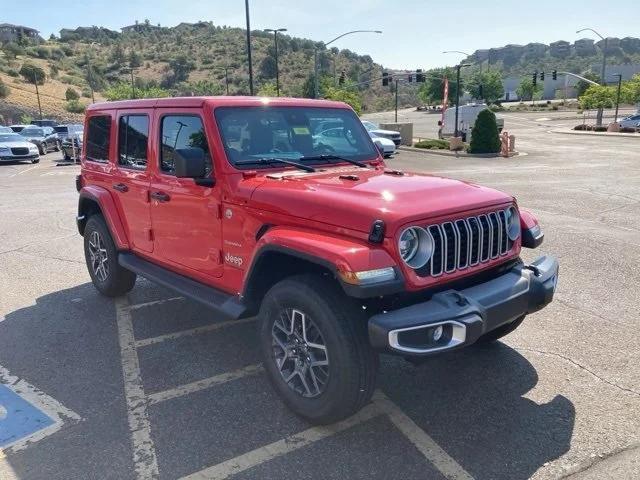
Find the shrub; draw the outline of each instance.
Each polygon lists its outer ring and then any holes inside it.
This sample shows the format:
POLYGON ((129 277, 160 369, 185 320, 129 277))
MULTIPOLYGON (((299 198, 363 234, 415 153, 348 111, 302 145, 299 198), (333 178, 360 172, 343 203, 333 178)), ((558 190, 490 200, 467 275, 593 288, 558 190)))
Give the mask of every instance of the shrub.
POLYGON ((32 83, 36 82, 40 85, 44 84, 45 77, 45 73, 43 69, 35 65, 26 63, 22 65, 19 73, 27 82, 32 83))
POLYGON ((422 140, 414 144, 414 147, 418 148, 429 149, 449 149, 449 141, 445 140, 437 139, 429 139, 425 140, 422 140))
POLYGON ((87 87, 86 87, 81 90, 82 97, 89 98, 92 96, 91 89, 87 87))
POLYGON ((606 132, 608 129, 608 127, 603 125, 599 126, 594 126, 592 130, 596 132, 606 132))
POLYGON ((68 112, 73 113, 84 113, 86 108, 85 104, 81 104, 78 100, 71 100, 66 103, 65 108, 68 112))
POLYGON ((6 71, 7 75, 8 75, 15 78, 19 77, 19 72, 13 69, 9 69, 6 71))
POLYGON ((501 105, 497 104, 494 104, 489 107, 492 112, 501 112, 505 110, 505 108, 501 105))
POLYGON ((70 87, 66 89, 65 96, 65 97, 67 101, 69 101, 78 100, 80 97, 77 91, 70 87))
POLYGON ((0 79, 0 98, 5 98, 9 95, 10 91, 9 87, 0 79))
POLYGON ((43 46, 39 46, 35 48, 36 52, 36 53, 39 58, 46 59, 50 58, 51 54, 50 50, 47 48, 43 46))
POLYGON ((495 114, 487 109, 479 113, 472 131, 471 141, 469 151, 471 153, 496 153, 500 151, 501 144, 498 131, 495 114))
POLYGON ((590 125, 583 124, 579 124, 574 127, 573 130, 580 131, 585 131, 590 130, 590 125))

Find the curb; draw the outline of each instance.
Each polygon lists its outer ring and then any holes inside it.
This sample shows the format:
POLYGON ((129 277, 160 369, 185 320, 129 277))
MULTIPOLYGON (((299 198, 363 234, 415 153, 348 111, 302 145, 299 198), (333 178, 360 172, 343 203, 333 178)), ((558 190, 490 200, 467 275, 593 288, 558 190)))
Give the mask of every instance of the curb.
POLYGON ((576 131, 574 130, 551 130, 551 133, 570 135, 600 136, 613 137, 611 138, 619 137, 623 137, 640 139, 640 134, 636 133, 627 133, 605 132, 576 131))
MULTIPOLYGON (((425 149, 406 146, 398 146, 398 150, 399 150, 423 153, 458 158, 505 158, 498 154, 470 154, 465 152, 445 150, 446 149, 425 149)), ((522 153, 516 151, 510 153, 508 158, 515 157, 513 156, 523 155, 522 153)))

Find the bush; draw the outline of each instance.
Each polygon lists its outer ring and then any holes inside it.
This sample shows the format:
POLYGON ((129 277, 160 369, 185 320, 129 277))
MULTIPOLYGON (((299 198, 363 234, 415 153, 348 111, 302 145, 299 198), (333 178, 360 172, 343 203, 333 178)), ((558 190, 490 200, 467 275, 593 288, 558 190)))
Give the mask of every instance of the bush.
POLYGON ((0 79, 0 98, 5 98, 9 95, 10 91, 9 87, 0 79))
POLYGON ((86 87, 84 88, 83 88, 81 92, 82 96, 83 97, 87 98, 91 98, 92 96, 91 89, 86 87))
POLYGON ((27 82, 32 83, 36 82, 40 85, 44 84, 45 77, 45 73, 43 69, 35 65, 26 63, 22 65, 19 73, 27 82))
POLYGON ((502 105, 496 104, 494 104, 489 107, 489 109, 493 112, 501 112, 505 110, 505 109, 502 105))
POLYGON ((587 131, 591 129, 591 126, 586 124, 579 124, 574 127, 573 130, 580 131, 587 131))
POLYGON ((80 97, 77 91, 70 87, 66 89, 65 96, 65 97, 67 101, 71 101, 78 100, 80 97))
POLYGON ((86 108, 85 104, 81 104, 78 100, 69 100, 65 106, 65 108, 68 112, 73 113, 84 113, 86 108))
POLYGON ((19 77, 19 72, 13 69, 9 69, 6 71, 7 75, 8 75, 15 78, 19 77))
POLYGON ((603 125, 599 126, 595 126, 591 129, 595 132, 606 132, 608 129, 608 127, 603 125))
POLYGON ((501 145, 495 114, 488 109, 479 113, 472 131, 471 141, 469 151, 471 153, 499 153, 501 145))
POLYGON ((430 149, 449 149, 449 141, 445 140, 437 139, 429 139, 427 140, 423 140, 418 142, 413 145, 417 148, 430 149))

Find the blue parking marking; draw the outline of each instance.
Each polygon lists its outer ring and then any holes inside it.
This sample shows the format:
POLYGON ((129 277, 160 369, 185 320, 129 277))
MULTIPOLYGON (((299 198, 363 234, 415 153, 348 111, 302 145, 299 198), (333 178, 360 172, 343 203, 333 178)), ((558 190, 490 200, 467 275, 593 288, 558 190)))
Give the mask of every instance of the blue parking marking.
POLYGON ((24 399, 8 387, 0 384, 0 449, 15 442, 28 437, 41 430, 55 423, 51 418, 42 411, 24 399))

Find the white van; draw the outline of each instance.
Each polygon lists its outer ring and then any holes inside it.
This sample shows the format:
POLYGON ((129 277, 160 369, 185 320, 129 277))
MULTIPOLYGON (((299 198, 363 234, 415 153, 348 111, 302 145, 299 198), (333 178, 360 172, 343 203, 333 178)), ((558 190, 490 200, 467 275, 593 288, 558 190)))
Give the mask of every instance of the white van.
MULTIPOLYGON (((477 117, 480 112, 488 108, 487 104, 477 104, 473 103, 459 106, 458 113, 459 132, 464 141, 470 141, 471 133, 477 117)), ((444 121, 438 121, 439 129, 438 135, 440 139, 454 136, 455 130, 455 106, 446 109, 444 116, 444 121)), ((497 118, 498 131, 501 132, 504 126, 504 119, 497 118)))

